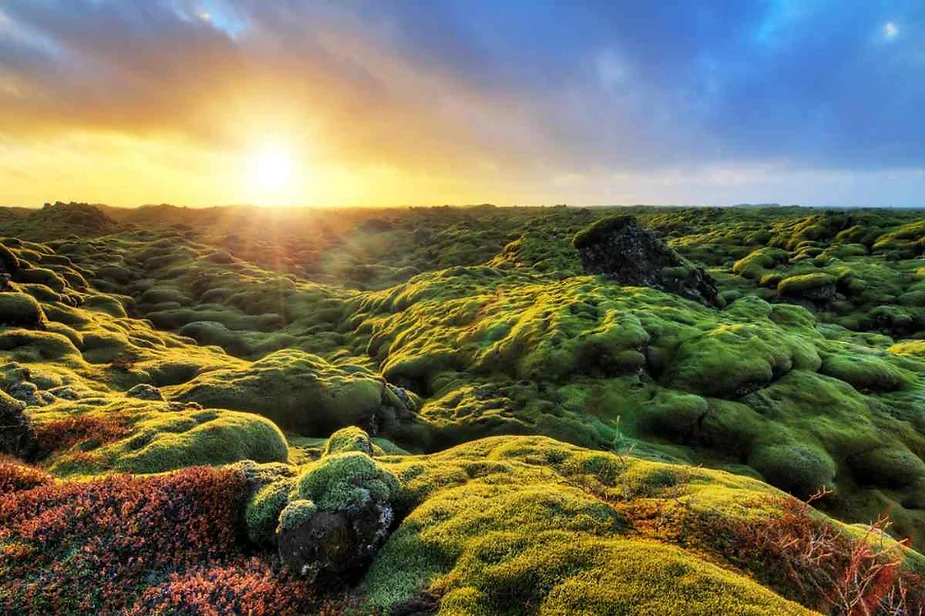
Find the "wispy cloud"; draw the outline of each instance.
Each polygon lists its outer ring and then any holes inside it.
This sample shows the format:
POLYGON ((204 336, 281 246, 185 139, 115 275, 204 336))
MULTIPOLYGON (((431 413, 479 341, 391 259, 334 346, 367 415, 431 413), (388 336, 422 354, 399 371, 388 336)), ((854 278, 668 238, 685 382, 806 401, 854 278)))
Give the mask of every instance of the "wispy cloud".
MULTIPOLYGON (((535 199, 537 186, 563 191, 547 200, 608 201, 620 188, 591 178, 612 177, 659 178, 680 168, 700 179, 689 202, 727 193, 727 185, 709 170, 749 166, 785 180, 795 167, 840 174, 925 168, 925 79, 923 74, 925 7, 919 2, 865 3, 848 12, 836 1, 808 4, 785 0, 752 3, 724 0, 667 6, 650 3, 616 6, 603 0, 572 3, 546 1, 409 3, 399 0, 276 2, 244 0, 8 0, 0 11, 0 129, 19 157, 36 143, 65 143, 69 135, 93 136, 120 135, 135 141, 182 142, 201 159, 231 155, 263 139, 282 136, 315 160, 341 168, 345 177, 382 179, 385 167, 409 183, 408 200, 440 194, 535 199), (429 190, 414 191, 415 179, 429 190)), ((914 173, 901 181, 922 182, 914 173)))

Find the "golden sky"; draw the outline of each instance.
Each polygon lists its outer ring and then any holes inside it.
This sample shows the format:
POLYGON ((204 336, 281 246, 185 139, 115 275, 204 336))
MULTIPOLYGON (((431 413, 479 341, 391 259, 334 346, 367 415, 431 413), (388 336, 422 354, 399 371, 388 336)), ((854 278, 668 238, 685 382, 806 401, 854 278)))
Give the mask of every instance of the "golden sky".
POLYGON ((259 0, 5 0, 0 3, 0 204, 33 206, 60 199, 126 205, 165 202, 198 206, 238 203, 301 205, 703 203, 771 202, 856 205, 866 203, 909 205, 925 193, 921 109, 925 87, 893 76, 925 56, 906 22, 923 13, 908 2, 908 17, 864 13, 861 30, 833 3, 831 14, 775 10, 782 0, 751 8, 717 1, 713 18, 686 9, 615 11, 609 2, 568 3, 512 1, 503 5, 457 0, 429 4, 386 0, 271 2, 259 0), (802 49, 800 31, 824 41, 850 26, 860 33, 855 41, 833 36, 831 47, 802 49), (852 76, 867 82, 844 84, 831 64, 845 55, 851 60, 852 76), (877 91, 886 82, 896 93, 877 91))

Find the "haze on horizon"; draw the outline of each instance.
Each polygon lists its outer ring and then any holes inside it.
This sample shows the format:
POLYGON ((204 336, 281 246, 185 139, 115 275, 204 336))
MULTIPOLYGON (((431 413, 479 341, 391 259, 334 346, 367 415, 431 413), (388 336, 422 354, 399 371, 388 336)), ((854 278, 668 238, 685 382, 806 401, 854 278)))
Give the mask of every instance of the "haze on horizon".
POLYGON ((196 206, 236 203, 319 205, 631 203, 725 204, 763 202, 839 205, 925 206, 925 4, 918 0, 875 1, 723 0, 662 4, 540 0, 416 2, 381 0, 263 2, 259 0, 0 0, 0 204, 33 206, 60 199, 123 205, 166 202, 196 206))

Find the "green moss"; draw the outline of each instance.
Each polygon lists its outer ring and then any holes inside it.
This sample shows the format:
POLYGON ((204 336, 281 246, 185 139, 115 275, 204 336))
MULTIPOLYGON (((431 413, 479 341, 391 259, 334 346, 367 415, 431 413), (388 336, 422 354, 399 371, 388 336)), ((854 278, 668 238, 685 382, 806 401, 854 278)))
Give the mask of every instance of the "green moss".
POLYGON ((822 373, 849 383, 859 391, 868 392, 886 392, 904 388, 912 384, 915 379, 914 375, 897 366, 892 365, 887 359, 871 355, 862 355, 856 354, 851 356, 843 355, 827 356, 820 369, 822 373))
POLYGON ((282 511, 279 518, 279 530, 297 527, 309 520, 319 509, 312 500, 302 499, 296 499, 289 502, 282 511))
POLYGON ((173 390, 170 395, 178 400, 198 402, 204 406, 253 412, 266 416, 285 429, 304 435, 326 434, 345 426, 361 424, 370 420, 382 405, 384 384, 380 377, 364 369, 339 367, 313 355, 293 350, 284 350, 272 354, 252 364, 205 373, 173 390))
POLYGON ((554 613, 608 613, 615 606, 633 613, 639 609, 668 614, 674 605, 707 613, 808 613, 742 576, 707 563, 681 549, 651 541, 630 538, 627 520, 608 502, 620 503, 625 490, 624 473, 631 474, 631 490, 644 489, 646 498, 689 499, 690 506, 724 516, 772 516, 778 512, 747 505, 768 489, 757 481, 699 469, 690 469, 586 450, 543 438, 506 437, 479 440, 432 456, 385 461, 403 481, 414 507, 377 556, 365 580, 372 603, 387 610, 425 590, 433 590, 444 596, 440 609, 449 613, 521 613, 525 604, 554 613))
POLYGON ((893 488, 899 488, 907 486, 925 478, 925 462, 906 448, 901 446, 882 447, 854 455, 849 460, 853 473, 860 483, 893 488))
POLYGON ((0 331, 0 352, 8 353, 7 357, 15 361, 26 362, 39 362, 54 361, 69 365, 79 365, 83 362, 81 354, 69 338, 61 334, 48 331, 36 331, 24 329, 6 329, 0 331))
POLYGON ((656 614, 728 614, 757 615, 811 614, 809 610, 784 600, 747 579, 728 572, 714 565, 698 561, 680 548, 653 545, 644 541, 577 539, 567 533, 547 531, 527 541, 519 534, 488 534, 469 547, 450 576, 449 588, 441 603, 441 614, 479 614, 520 613, 525 605, 536 605, 542 613, 557 614, 647 613, 656 614))
POLYGON ((361 452, 370 456, 374 455, 374 445, 368 434, 359 428, 352 426, 336 431, 326 442, 322 452, 322 456, 326 456, 340 453, 351 452, 361 452))
POLYGON ((645 414, 643 420, 645 428, 657 434, 666 434, 672 437, 681 438, 691 435, 699 428, 698 424, 707 414, 709 406, 707 401, 700 396, 687 394, 679 395, 673 392, 660 392, 644 410, 645 414))
POLYGON ((679 345, 674 361, 667 374, 668 383, 675 388, 692 391, 709 396, 730 397, 742 396, 771 382, 795 368, 817 369, 821 363, 818 353, 812 344, 798 338, 756 325, 748 324, 720 325, 710 330, 687 339, 679 345))
POLYGON ((262 545, 271 546, 275 544, 276 531, 280 520, 280 515, 289 502, 289 494, 295 482, 290 479, 283 479, 268 484, 261 489, 249 500, 245 514, 249 538, 254 542, 262 545))
POLYGON ((127 316, 123 303, 116 297, 108 295, 93 295, 85 299, 82 307, 88 310, 102 312, 111 316, 123 318, 127 316))
POLYGON ((836 465, 824 450, 800 444, 780 444, 759 447, 749 458, 749 465, 759 471, 769 483, 782 488, 801 498, 807 498, 822 488, 831 487, 836 471, 836 465))
POLYGON ((46 286, 59 293, 65 290, 68 286, 65 280, 54 271, 50 269, 39 267, 32 267, 28 269, 21 269, 16 276, 16 281, 26 283, 41 284, 46 286))
POLYGON ((799 297, 807 292, 828 286, 832 287, 835 283, 835 277, 829 274, 819 272, 784 278, 779 284, 777 288, 779 293, 782 297, 799 297))
POLYGON ((361 452, 347 452, 326 456, 311 465, 299 476, 294 493, 295 497, 310 499, 322 510, 335 511, 342 510, 361 505, 370 500, 381 503, 385 503, 395 500, 399 496, 400 486, 398 479, 389 471, 379 465, 369 456, 361 452))
POLYGON ((768 270, 772 269, 779 263, 788 259, 788 252, 778 248, 767 247, 752 252, 747 256, 741 259, 734 264, 732 268, 732 272, 748 279, 758 280, 764 276, 768 275, 768 270))
POLYGON ((197 465, 219 465, 246 459, 261 462, 285 462, 288 458, 288 447, 285 438, 277 427, 266 419, 249 414, 214 410, 198 419, 190 413, 162 413, 140 425, 141 432, 130 438, 107 447, 102 453, 113 458, 115 469, 137 473, 151 473, 197 465), (186 420, 179 424, 174 422, 186 420))

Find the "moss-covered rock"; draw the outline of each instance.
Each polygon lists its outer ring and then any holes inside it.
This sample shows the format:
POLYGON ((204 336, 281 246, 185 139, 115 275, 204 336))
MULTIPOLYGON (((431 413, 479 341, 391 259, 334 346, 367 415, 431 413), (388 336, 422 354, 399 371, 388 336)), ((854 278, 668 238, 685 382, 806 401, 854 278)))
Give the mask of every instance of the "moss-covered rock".
POLYGON ((925 479, 925 462, 906 448, 900 445, 889 447, 881 447, 857 454, 848 458, 853 473, 859 482, 863 484, 870 484, 892 488, 901 488, 925 479))
POLYGON ((229 411, 206 411, 160 413, 143 424, 140 431, 130 438, 109 446, 100 453, 114 458, 114 467, 119 470, 136 473, 152 473, 198 465, 218 465, 243 460, 252 460, 258 462, 284 462, 288 460, 288 447, 285 437, 273 423, 259 416, 229 411))
POLYGON ((801 444, 781 444, 758 447, 749 459, 749 465, 759 471, 769 483, 780 487, 801 498, 807 498, 824 488, 830 488, 836 472, 836 466, 833 460, 820 448, 809 447, 801 444))
POLYGON ((285 429, 306 435, 328 434, 343 426, 376 424, 374 419, 382 407, 385 386, 383 380, 372 372, 358 366, 343 367, 332 364, 317 356, 293 350, 287 350, 274 353, 252 364, 205 373, 171 391, 171 398, 183 401, 194 401, 208 407, 232 409, 257 413, 269 418, 285 429))
POLYGON ((337 431, 327 440, 322 452, 322 456, 350 452, 360 452, 370 456, 374 455, 374 445, 371 439, 367 433, 357 427, 351 426, 337 431))
POLYGON ((665 244, 651 231, 640 226, 635 218, 628 216, 614 216, 599 220, 578 232, 574 237, 572 243, 579 253, 584 271, 591 274, 599 274, 627 286, 648 286, 674 293, 709 306, 721 305, 715 280, 701 267, 696 266, 665 244))
POLYGON ((278 532, 279 553, 282 561, 292 570, 311 579, 319 573, 340 573, 366 563, 384 541, 395 518, 394 503, 398 500, 401 488, 397 478, 366 454, 359 451, 350 451, 342 453, 330 453, 308 467, 297 479, 287 506, 282 510, 278 532))
POLYGON ((0 455, 11 455, 20 459, 29 460, 35 455, 38 449, 38 444, 34 428, 31 420, 24 412, 26 404, 12 397, 0 389, 0 455))
POLYGON ((46 318, 41 306, 31 295, 18 292, 1 292, 0 297, 0 327, 15 327, 40 328, 46 323, 46 318))

